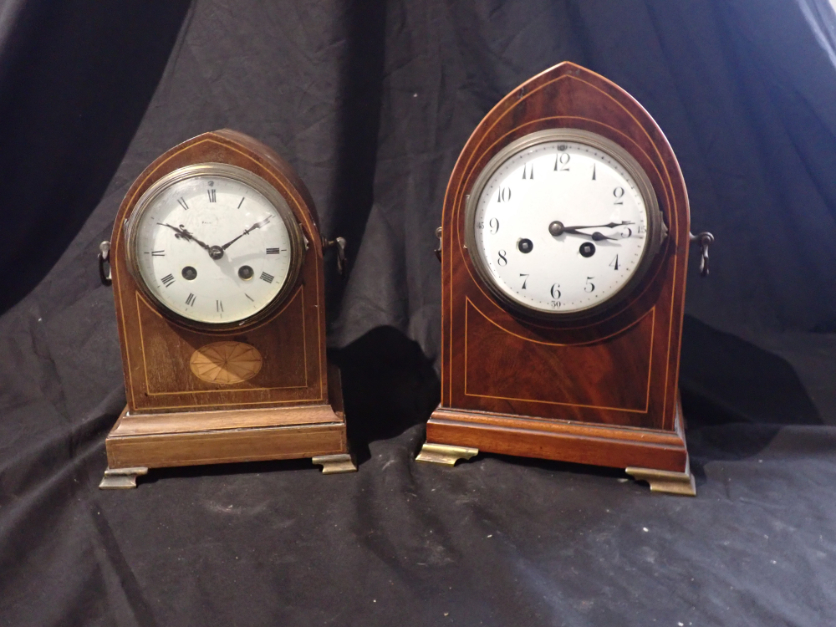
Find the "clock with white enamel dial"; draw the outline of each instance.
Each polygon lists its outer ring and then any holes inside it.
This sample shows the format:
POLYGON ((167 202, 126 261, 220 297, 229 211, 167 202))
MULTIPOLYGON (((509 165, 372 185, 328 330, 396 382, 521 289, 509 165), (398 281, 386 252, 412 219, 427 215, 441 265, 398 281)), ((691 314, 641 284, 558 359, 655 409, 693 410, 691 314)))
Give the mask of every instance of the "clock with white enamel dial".
POLYGON ((298 276, 304 246, 302 233, 285 199, 263 179, 248 170, 228 164, 205 163, 179 168, 157 181, 140 199, 126 226, 128 268, 142 290, 166 315, 188 325, 203 328, 239 327, 261 319, 284 301, 298 276))
POLYGON ((652 187, 645 173, 632 156, 613 142, 592 132, 576 129, 551 129, 530 134, 512 143, 495 155, 481 172, 468 199, 465 218, 466 247, 478 273, 493 295, 512 309, 540 318, 561 319, 590 316, 621 301, 644 275, 666 236, 667 231, 652 187))
POLYGON ((687 191, 679 164, 662 130, 639 103, 619 86, 589 69, 565 61, 526 80, 495 105, 471 134, 451 173, 437 235, 441 240, 441 399, 426 426, 426 440, 418 460, 448 464, 485 452, 622 468, 635 477, 650 482, 653 490, 694 495, 677 384, 689 241, 701 242, 701 274, 707 271, 707 246, 714 238, 708 233, 691 236, 687 191))
POLYGON ((356 471, 349 452, 338 369, 327 361, 325 342, 324 248, 336 245, 339 262, 346 240, 335 236, 330 242, 322 236, 312 196, 291 165, 264 143, 229 128, 196 135, 166 151, 145 168, 128 190, 116 216, 112 238, 100 246, 99 274, 105 284, 112 284, 125 379, 126 407, 105 442, 109 462, 101 488, 136 488, 136 479, 153 468, 310 457, 328 473, 356 471))

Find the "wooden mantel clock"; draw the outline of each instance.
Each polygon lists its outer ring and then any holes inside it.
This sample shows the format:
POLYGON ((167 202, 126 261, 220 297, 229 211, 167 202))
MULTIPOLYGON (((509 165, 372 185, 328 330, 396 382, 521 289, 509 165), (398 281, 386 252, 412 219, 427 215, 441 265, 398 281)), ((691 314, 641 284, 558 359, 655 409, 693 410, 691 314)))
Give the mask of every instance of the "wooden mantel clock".
MULTIPOLYGON (((590 71, 566 61, 531 79, 504 98, 477 127, 459 157, 447 187, 441 231, 442 287, 442 399, 427 425, 427 439, 418 460, 451 464, 481 451, 624 468, 632 477, 648 481, 654 490, 694 495, 677 384, 689 238, 689 209, 685 184, 672 148, 651 116, 620 87, 590 71)), ((700 234, 704 265, 711 235, 700 234)))
POLYGON ((106 441, 108 466, 100 488, 132 488, 148 468, 309 457, 326 472, 346 472, 356 470, 348 449, 338 370, 329 369, 326 361, 323 268, 323 245, 311 196, 292 168, 267 146, 239 132, 222 130, 198 136, 166 152, 149 166, 130 188, 117 215, 109 252, 128 403, 106 441))

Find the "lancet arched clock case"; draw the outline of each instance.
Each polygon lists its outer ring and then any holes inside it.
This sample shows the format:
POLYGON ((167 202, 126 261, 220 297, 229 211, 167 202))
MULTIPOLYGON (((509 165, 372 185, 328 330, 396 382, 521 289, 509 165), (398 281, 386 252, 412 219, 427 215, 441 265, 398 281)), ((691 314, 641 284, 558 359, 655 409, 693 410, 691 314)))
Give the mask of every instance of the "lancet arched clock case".
POLYGON ((442 399, 427 425, 427 439, 418 460, 452 464, 482 451, 618 467, 650 482, 653 489, 693 495, 677 382, 689 239, 689 210, 685 184, 672 149, 651 116, 625 91, 599 75, 570 63, 562 63, 524 83, 500 102, 477 127, 459 157, 446 192, 441 230, 442 292, 442 399))
POLYGON ((327 473, 355 470, 348 449, 338 370, 328 368, 325 355, 323 245, 311 196, 289 165, 265 145, 241 133, 225 130, 200 135, 170 150, 151 164, 132 185, 117 215, 109 252, 128 404, 106 441, 108 467, 101 488, 135 487, 136 477, 156 467, 274 459, 312 457, 327 473))

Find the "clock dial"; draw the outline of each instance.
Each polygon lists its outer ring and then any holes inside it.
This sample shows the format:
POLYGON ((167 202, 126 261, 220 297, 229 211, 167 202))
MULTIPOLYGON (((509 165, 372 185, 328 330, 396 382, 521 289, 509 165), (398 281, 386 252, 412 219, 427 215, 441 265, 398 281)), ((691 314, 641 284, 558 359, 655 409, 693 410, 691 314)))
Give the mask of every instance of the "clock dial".
POLYGON ((552 316, 588 312, 611 300, 636 279, 658 247, 661 220, 649 182, 629 155, 598 136, 578 131, 554 131, 538 134, 537 141, 526 140, 497 155, 479 177, 468 210, 468 247, 480 273, 496 295, 517 307, 552 316))
POLYGON ((270 194, 263 180, 231 166, 205 165, 173 173, 146 193, 128 225, 129 246, 134 274, 149 295, 166 310, 190 321, 210 325, 239 323, 253 317, 273 305, 286 286, 294 277, 294 223, 286 217, 291 212, 279 194, 270 194))

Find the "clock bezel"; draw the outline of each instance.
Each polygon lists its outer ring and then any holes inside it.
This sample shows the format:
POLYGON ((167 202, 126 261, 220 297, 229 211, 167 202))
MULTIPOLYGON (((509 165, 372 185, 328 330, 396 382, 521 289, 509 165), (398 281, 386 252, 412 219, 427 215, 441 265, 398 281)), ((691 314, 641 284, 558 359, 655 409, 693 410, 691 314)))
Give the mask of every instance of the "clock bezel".
POLYGON ((270 318, 288 299, 293 292, 303 264, 306 242, 303 232, 289 203, 277 189, 260 176, 242 167, 226 163, 206 162, 181 167, 160 178, 144 192, 125 221, 126 261, 127 268, 143 295, 149 299, 160 313, 169 319, 190 328, 202 331, 217 332, 245 329, 270 318), (284 284, 274 297, 261 309, 247 317, 236 321, 215 323, 191 319, 172 310, 157 297, 147 284, 138 266, 137 238, 139 231, 138 226, 144 213, 152 207, 156 199, 172 185, 197 176, 208 176, 231 179, 250 187, 264 196, 276 210, 288 230, 290 263, 284 284))
POLYGON ((646 172, 632 155, 620 145, 596 133, 582 129, 570 128, 551 128, 537 131, 524 135, 505 146, 492 157, 477 176, 470 193, 466 197, 465 216, 465 246, 469 258, 479 277, 490 293, 499 303, 515 312, 540 320, 569 321, 593 317, 624 302, 644 278, 661 249, 667 234, 667 228, 652 184, 646 172), (477 241, 475 223, 479 202, 485 187, 495 172, 512 158, 525 151, 540 144, 560 141, 580 143, 603 152, 618 162, 633 179, 644 202, 647 219, 647 244, 632 276, 605 300, 579 309, 567 311, 538 309, 514 299, 501 288, 490 270, 477 241))

